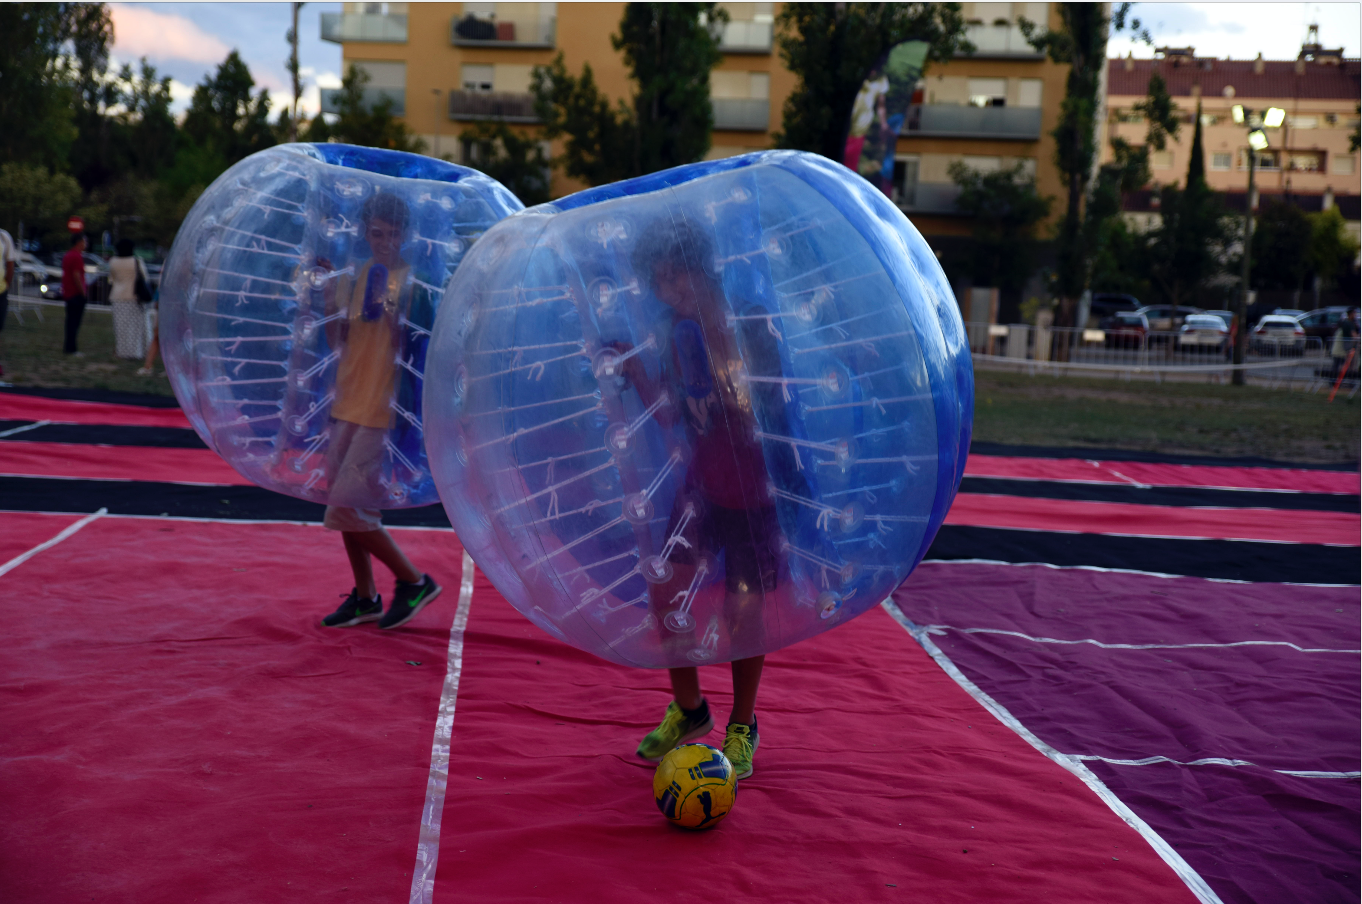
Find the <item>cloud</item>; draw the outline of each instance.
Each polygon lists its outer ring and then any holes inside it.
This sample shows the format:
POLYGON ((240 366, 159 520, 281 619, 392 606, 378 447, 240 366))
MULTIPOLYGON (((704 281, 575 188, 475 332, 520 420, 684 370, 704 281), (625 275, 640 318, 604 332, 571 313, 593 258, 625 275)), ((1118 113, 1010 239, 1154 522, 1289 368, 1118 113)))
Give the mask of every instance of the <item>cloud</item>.
POLYGON ((153 60, 181 60, 200 63, 217 63, 226 57, 231 48, 218 38, 205 32, 189 19, 176 15, 166 14, 142 7, 113 4, 111 8, 115 37, 114 47, 119 54, 134 58, 145 56, 153 60))

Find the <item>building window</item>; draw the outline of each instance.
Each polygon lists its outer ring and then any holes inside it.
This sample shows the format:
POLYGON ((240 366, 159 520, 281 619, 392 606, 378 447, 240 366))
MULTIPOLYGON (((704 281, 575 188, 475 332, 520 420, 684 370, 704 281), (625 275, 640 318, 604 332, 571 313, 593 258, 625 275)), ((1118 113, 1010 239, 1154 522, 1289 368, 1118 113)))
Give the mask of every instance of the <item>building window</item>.
POLYGON ((488 64, 463 64, 461 68, 463 91, 490 92, 494 90, 495 76, 495 66, 488 64))
POLYGON ((1172 151, 1155 151, 1150 155, 1152 169, 1169 169, 1173 167, 1174 161, 1174 156, 1172 151))
POLYGON ((920 159, 915 156, 897 156, 895 160, 893 180, 891 189, 893 202, 901 206, 912 207, 916 205, 920 166, 920 159))
POLYGON ((1228 152, 1216 152, 1211 155, 1211 169, 1214 171, 1227 171, 1231 169, 1232 163, 1232 154, 1228 152))
POLYGON ((1319 121, 1318 116, 1295 116, 1291 117, 1289 123, 1292 128, 1297 129, 1315 129, 1319 127, 1319 121))
POLYGON ((996 172, 1002 169, 1002 157, 986 156, 964 155, 962 161, 966 167, 978 173, 986 174, 996 172))
POLYGON ((1289 170, 1299 172, 1324 172, 1324 152, 1314 151, 1294 151, 1289 154, 1287 165, 1289 170))
POLYGON ((1356 171, 1356 158, 1352 155, 1335 155, 1332 160, 1331 170, 1334 174, 1341 175, 1353 175, 1356 171))
POLYGON ((1042 106, 1043 83, 1041 79, 1022 78, 1017 80, 1017 106, 1025 108, 1038 108, 1042 106))
MULTIPOLYGON (((1271 149, 1257 152, 1255 165, 1257 169, 1276 171, 1280 169, 1279 151, 1271 149)), ((1247 170, 1247 149, 1240 148, 1237 157, 1236 169, 1247 170)))
POLYGON ((969 78, 968 85, 969 105, 977 107, 1006 107, 1007 80, 1002 78, 969 78))

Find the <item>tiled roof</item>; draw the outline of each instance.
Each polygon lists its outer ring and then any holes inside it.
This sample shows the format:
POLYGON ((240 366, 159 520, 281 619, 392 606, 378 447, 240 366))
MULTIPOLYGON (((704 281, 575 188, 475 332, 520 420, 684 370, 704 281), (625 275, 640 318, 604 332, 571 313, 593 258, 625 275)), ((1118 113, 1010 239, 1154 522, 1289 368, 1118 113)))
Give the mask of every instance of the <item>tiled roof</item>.
POLYGON ((1233 86, 1237 98, 1358 99, 1362 94, 1359 72, 1362 67, 1358 60, 1345 60, 1336 66, 1306 61, 1303 74, 1296 74, 1296 61, 1263 61, 1263 73, 1254 73, 1254 61, 1199 59, 1178 63, 1168 60, 1132 60, 1133 68, 1127 71, 1127 59, 1108 60, 1108 96, 1142 96, 1146 94, 1150 76, 1157 71, 1166 81, 1170 94, 1176 97, 1191 96, 1193 86, 1199 84, 1203 96, 1222 96, 1226 86, 1233 86))

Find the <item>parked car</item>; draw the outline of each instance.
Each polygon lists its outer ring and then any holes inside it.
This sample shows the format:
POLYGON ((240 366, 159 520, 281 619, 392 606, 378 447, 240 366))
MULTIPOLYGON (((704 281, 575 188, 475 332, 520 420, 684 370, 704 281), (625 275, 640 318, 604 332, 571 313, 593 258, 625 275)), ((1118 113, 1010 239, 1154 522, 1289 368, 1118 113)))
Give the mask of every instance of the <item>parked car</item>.
POLYGON ((1145 315, 1150 325, 1150 330, 1154 332, 1175 332, 1181 327, 1187 316, 1202 313, 1201 309, 1193 307, 1164 305, 1150 305, 1138 309, 1138 313, 1145 315))
MULTIPOLYGON (((84 252, 83 257, 88 301, 95 304, 108 304, 110 285, 108 264, 105 260, 90 252, 84 252)), ((45 297, 61 298, 61 269, 63 252, 53 252, 48 258, 49 278, 55 281, 55 295, 49 296, 45 293, 45 297)))
POLYGON ((1120 312, 1133 312, 1141 307, 1139 300, 1132 295, 1113 293, 1094 293, 1091 299, 1089 311, 1089 317, 1095 319, 1099 325, 1105 320, 1120 312))
POLYGON ((1232 346, 1237 336, 1238 324, 1234 312, 1227 310, 1207 310, 1202 313, 1217 316, 1224 322, 1229 332, 1229 341, 1232 346))
POLYGON ((1276 315, 1292 317, 1301 317, 1308 313, 1301 309, 1280 308, 1280 307, 1273 310, 1271 314, 1276 315))
POLYGON ((1230 330, 1223 319, 1213 314, 1195 314, 1187 317, 1176 339, 1176 347, 1180 350, 1195 352, 1211 352, 1222 355, 1230 350, 1230 330))
POLYGON ((1146 316, 1135 311, 1122 311, 1114 314, 1101 321, 1100 327, 1104 332, 1104 345, 1109 348, 1136 350, 1144 347, 1149 330, 1149 322, 1146 316))
POLYGON ((1261 354, 1303 353, 1306 342, 1306 333, 1295 317, 1275 314, 1263 316, 1250 335, 1252 350, 1261 354))
POLYGON ((1305 331, 1307 337, 1316 337, 1327 343, 1331 341, 1341 321, 1347 318, 1350 308, 1346 306, 1332 306, 1308 312, 1296 318, 1298 322, 1305 331))

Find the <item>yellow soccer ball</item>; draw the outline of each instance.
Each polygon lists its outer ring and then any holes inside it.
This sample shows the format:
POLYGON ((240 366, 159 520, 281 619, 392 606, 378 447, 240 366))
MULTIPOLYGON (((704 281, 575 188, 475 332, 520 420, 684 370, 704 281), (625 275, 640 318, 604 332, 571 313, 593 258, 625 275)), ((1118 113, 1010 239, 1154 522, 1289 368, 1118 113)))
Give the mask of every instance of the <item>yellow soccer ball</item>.
POLYGON ((698 830, 711 828, 726 816, 735 802, 737 786, 734 767, 721 750, 705 744, 693 743, 680 746, 667 753, 658 763, 653 782, 654 802, 669 821, 684 828, 698 830))

